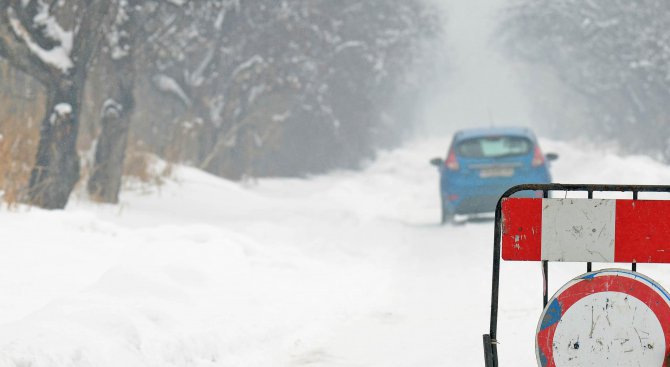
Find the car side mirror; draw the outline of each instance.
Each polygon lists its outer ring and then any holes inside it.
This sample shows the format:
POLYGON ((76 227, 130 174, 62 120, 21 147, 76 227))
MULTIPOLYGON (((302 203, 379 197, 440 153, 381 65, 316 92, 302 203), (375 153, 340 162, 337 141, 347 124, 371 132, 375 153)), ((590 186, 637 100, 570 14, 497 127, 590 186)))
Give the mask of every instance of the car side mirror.
POLYGON ((442 166, 444 164, 444 160, 441 158, 434 158, 430 160, 430 164, 435 166, 438 167, 442 166))
POLYGON ((546 157, 547 161, 554 161, 558 159, 559 157, 559 155, 555 153, 547 153, 545 157, 546 157))

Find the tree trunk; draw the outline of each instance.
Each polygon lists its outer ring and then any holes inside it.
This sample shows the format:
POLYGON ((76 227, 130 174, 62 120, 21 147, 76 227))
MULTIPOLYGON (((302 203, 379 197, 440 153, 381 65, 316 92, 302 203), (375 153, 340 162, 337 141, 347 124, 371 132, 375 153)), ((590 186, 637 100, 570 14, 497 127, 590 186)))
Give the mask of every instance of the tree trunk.
POLYGON ((131 57, 125 57, 119 60, 112 61, 113 69, 110 80, 113 84, 109 99, 104 103, 101 113, 101 121, 102 129, 97 142, 93 171, 88 182, 88 191, 92 198, 101 202, 110 203, 117 203, 122 182, 123 168, 126 152, 131 112, 134 106, 133 90, 134 86, 134 75, 131 57))
POLYGON ((76 147, 78 129, 79 103, 82 91, 81 86, 69 79, 62 79, 48 87, 47 111, 41 125, 40 137, 35 166, 32 170, 28 193, 30 203, 46 209, 63 209, 67 203, 69 196, 80 176, 80 165, 76 147))
POLYGON ((70 41, 67 48, 65 41, 48 33, 61 26, 49 7, 46 14, 50 26, 36 24, 35 5, 35 1, 0 0, 0 56, 8 60, 11 65, 36 78, 47 90, 47 109, 41 125, 40 136, 35 166, 32 170, 27 194, 30 203, 48 209, 61 209, 66 206, 69 196, 80 176, 79 159, 76 148, 79 123, 79 114, 89 61, 96 52, 102 35, 103 24, 108 12, 111 1, 101 0, 90 0, 78 2, 65 2, 59 6, 69 6, 62 11, 71 13, 77 21, 77 25, 70 32, 70 41), (52 57, 45 57, 42 46, 36 39, 47 40, 55 47, 66 49, 69 63, 63 63, 60 57, 56 63, 52 57))

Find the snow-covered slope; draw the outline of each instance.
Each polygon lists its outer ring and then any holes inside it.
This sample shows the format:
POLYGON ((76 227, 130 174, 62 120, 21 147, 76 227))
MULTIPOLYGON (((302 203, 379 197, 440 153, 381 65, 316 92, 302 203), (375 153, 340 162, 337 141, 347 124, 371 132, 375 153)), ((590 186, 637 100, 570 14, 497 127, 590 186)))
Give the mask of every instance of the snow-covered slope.
MULTIPOLYGON (((447 137, 410 144, 394 151, 384 153, 363 172, 344 172, 303 180, 275 179, 242 186, 187 168, 180 168, 175 179, 151 194, 125 192, 120 206, 102 206, 75 200, 64 213, 22 209, 17 212, 0 211, 0 366, 482 366, 481 335, 488 330, 492 222, 438 227, 437 175, 427 159, 445 153, 447 137)), ((500 353, 502 365, 535 366, 532 336, 541 310, 541 281, 538 264, 503 264, 501 296, 500 353)), ((614 154, 558 142, 544 141, 544 150, 562 154, 553 169, 556 182, 670 183, 670 169, 646 157, 619 157, 614 154)), ((567 265, 551 268, 551 291, 584 268, 567 265)), ((638 269, 663 282, 670 277, 670 271, 646 264, 638 269)))

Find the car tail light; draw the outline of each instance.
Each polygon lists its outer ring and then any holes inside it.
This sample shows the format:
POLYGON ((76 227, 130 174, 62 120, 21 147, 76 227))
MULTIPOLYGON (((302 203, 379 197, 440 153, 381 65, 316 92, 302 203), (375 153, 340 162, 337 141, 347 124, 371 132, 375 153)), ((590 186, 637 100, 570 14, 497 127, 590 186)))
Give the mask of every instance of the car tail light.
POLYGON ((448 200, 454 202, 452 201, 457 201, 459 198, 460 197, 456 194, 449 194, 448 196, 448 200))
POLYGON ((533 167, 537 167, 541 166, 545 163, 545 159, 543 154, 538 146, 536 146, 535 149, 534 156, 532 161, 532 165, 533 167))
POLYGON ((455 171, 459 170, 460 167, 454 151, 452 150, 451 150, 448 155, 446 162, 445 160, 445 165, 447 169, 455 171))

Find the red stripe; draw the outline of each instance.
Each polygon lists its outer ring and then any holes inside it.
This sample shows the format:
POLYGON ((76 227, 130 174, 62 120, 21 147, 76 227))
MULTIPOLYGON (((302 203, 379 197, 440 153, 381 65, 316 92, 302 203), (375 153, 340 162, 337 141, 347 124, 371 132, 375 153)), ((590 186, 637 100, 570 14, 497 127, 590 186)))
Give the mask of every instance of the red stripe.
POLYGON ((537 261, 541 260, 541 239, 542 217, 542 199, 532 198, 507 198, 502 200, 502 258, 505 260, 528 261, 537 261))
POLYGON ((670 201, 660 200, 617 200, 616 206, 615 233, 615 262, 662 263, 670 263, 670 201))

